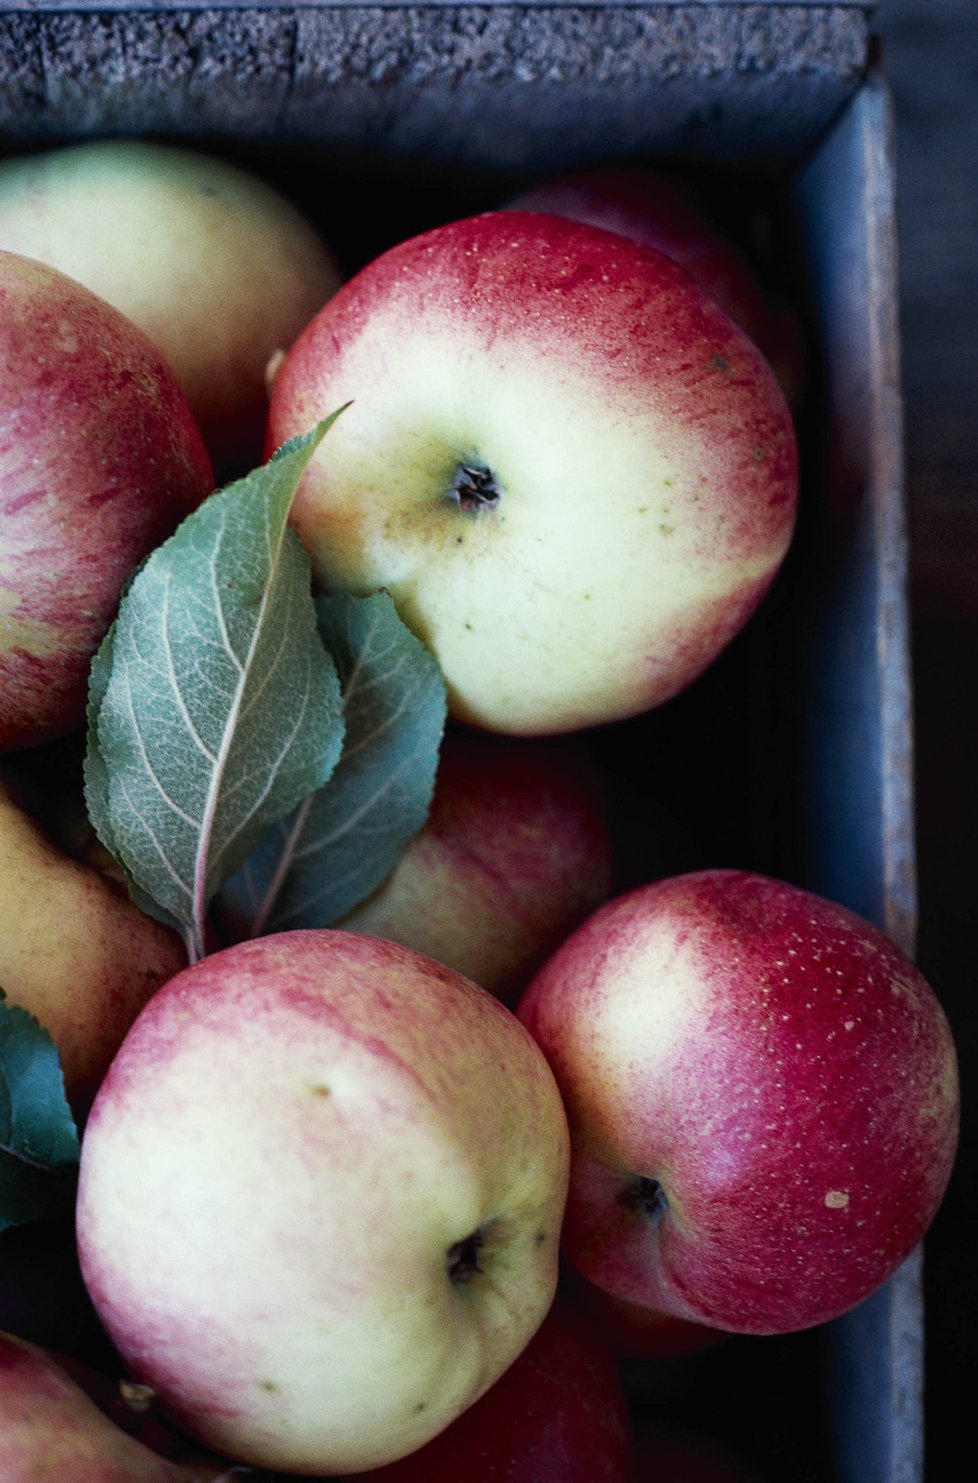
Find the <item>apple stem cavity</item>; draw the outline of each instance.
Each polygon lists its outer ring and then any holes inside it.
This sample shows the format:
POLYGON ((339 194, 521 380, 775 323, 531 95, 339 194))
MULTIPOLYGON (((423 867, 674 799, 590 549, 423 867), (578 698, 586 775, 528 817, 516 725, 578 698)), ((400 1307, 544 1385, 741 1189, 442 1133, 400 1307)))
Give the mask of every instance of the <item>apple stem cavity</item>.
POLYGON ((450 1280, 454 1285, 466 1284, 483 1271, 479 1261, 479 1254, 485 1239, 483 1228, 479 1228, 464 1238, 455 1242, 448 1248, 446 1256, 446 1268, 450 1280))
POLYGON ((663 1187, 656 1179, 639 1175, 631 1179, 622 1191, 620 1198, 621 1203, 652 1221, 658 1221, 669 1207, 669 1203, 663 1187))
POLYGON ((463 512, 473 514, 492 509, 499 503, 501 491, 490 468, 474 462, 458 464, 453 482, 448 492, 448 498, 457 504, 463 512))

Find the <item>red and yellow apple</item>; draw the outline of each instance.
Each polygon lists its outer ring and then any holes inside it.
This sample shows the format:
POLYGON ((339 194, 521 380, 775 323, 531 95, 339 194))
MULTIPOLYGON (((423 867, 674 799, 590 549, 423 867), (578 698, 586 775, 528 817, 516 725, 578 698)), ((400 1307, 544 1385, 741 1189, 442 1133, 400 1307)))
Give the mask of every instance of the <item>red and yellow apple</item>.
POLYGON ((734 869, 675 876, 637 889, 602 907, 563 944, 532 980, 517 1010, 550 1061, 565 1100, 572 1137, 572 1170, 563 1244, 568 1259, 591 1282, 626 1302, 718 1329, 761 1334, 800 1329, 836 1317, 880 1287, 918 1244, 939 1207, 956 1151, 959 1101, 956 1055, 948 1023, 934 992, 917 969, 880 930, 840 906, 785 882, 734 869))
POLYGON ((684 267, 763 349, 767 312, 764 292, 753 266, 733 238, 716 224, 702 199, 688 181, 656 167, 630 164, 599 164, 572 169, 540 180, 509 200, 504 209, 551 213, 611 230, 658 250, 684 267))
POLYGON ((524 735, 570 731, 636 714, 677 694, 704 670, 747 621, 771 583, 789 544, 796 510, 797 454, 791 417, 776 379, 753 342, 687 273, 661 254, 607 230, 540 213, 492 212, 446 224, 393 247, 360 270, 315 317, 281 363, 272 391, 266 447, 269 452, 342 402, 352 403, 301 481, 292 518, 324 589, 362 593, 388 588, 402 618, 432 650, 443 668, 453 716, 485 729, 524 735))
POLYGON ((423 1448, 383 1468, 359 1475, 379 1483, 533 1483, 636 1483, 636 1449, 633 1425, 623 1382, 612 1355, 575 1304, 560 1294, 541 1326, 522 1353, 485 1394, 423 1448))
POLYGON ((0 162, 0 246, 50 264, 89 287, 133 320, 161 350, 181 383, 221 477, 249 470, 260 456, 266 406, 264 372, 272 353, 287 348, 303 326, 339 286, 342 276, 331 252, 305 214, 255 172, 215 154, 148 139, 103 139, 8 156, 0 162))
POLYGON ((382 886, 337 925, 406 944, 456 969, 511 1005, 531 974, 574 927, 611 894, 615 866, 600 777, 587 752, 572 739, 513 739, 450 728, 444 739, 429 819, 382 886))
POLYGON ((663 252, 686 269, 749 334, 775 369, 793 407, 799 405, 804 379, 804 355, 799 317, 780 292, 768 286, 733 235, 718 223, 702 194, 690 179, 657 167, 633 164, 597 164, 570 170, 538 181, 510 200, 505 209, 549 212, 615 231, 663 252))
POLYGON ((0 1333, 0 1455, 4 1483, 39 1483, 62 1476, 74 1483, 220 1483, 228 1478, 227 1468, 219 1460, 175 1462, 162 1457, 120 1427, 101 1410, 72 1373, 48 1352, 13 1335, 0 1333))
POLYGON ((409 949, 350 932, 298 930, 255 939, 211 954, 169 981, 140 1013, 101 1085, 83 1139, 77 1213, 78 1260, 96 1310, 135 1378, 151 1387, 172 1418, 209 1446, 239 1462, 313 1474, 358 1471, 392 1461, 429 1441, 489 1387, 526 1346, 553 1302, 568 1163, 567 1121, 551 1072, 536 1044, 508 1008, 457 973, 409 949))
POLYGON ((729 1333, 619 1296, 591 1282, 566 1263, 562 1275, 563 1287, 618 1360, 669 1361, 697 1354, 714 1347, 731 1337, 729 1333))
POLYGON ((118 880, 65 854, 32 817, 25 805, 15 778, 0 776, 0 983, 8 1000, 29 1011, 50 1035, 58 1049, 69 1102, 76 1114, 84 1113, 133 1019, 154 991, 186 965, 186 950, 178 935, 141 911, 118 880))
POLYGON ((123 585, 135 565, 211 492, 214 479, 200 433, 174 375, 149 340, 116 309, 52 267, 0 250, 0 751, 30 746, 80 726, 84 716, 88 671, 92 656, 115 615, 123 585))

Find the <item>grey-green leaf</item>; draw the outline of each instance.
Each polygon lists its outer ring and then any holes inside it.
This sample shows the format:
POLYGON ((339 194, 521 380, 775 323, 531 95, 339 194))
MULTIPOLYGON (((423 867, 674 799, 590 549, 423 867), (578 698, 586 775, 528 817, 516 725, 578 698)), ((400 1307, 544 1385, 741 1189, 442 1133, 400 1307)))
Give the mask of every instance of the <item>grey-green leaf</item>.
MULTIPOLYGON (((84 764, 86 809, 96 834, 118 863, 122 864, 114 833, 113 813, 109 801, 109 777, 98 740, 97 717, 111 675, 114 645, 114 624, 106 634, 93 660, 89 674, 87 716, 87 740, 84 764)), ((183 924, 174 916, 165 910, 126 872, 129 891, 133 899, 143 910, 179 931, 183 924)))
POLYGON ((114 622, 101 642, 90 667, 88 679, 86 752, 84 762, 85 805, 96 834, 114 857, 118 859, 118 850, 114 836, 110 799, 108 770, 100 747, 98 731, 98 716, 109 684, 113 662, 115 627, 114 622))
POLYGON ((0 1230, 38 1218, 62 1198, 66 1179, 71 1179, 79 1157, 78 1133, 65 1096, 64 1083, 57 1050, 49 1034, 27 1010, 7 1002, 0 991, 0 1230))
POLYGON ((237 936, 252 936, 287 928, 332 926, 383 882, 424 822, 430 807, 447 707, 444 681, 435 659, 400 620, 389 594, 381 592, 369 597, 334 596, 318 598, 320 633, 338 665, 343 689, 346 735, 342 758, 328 784, 305 800, 291 816, 268 831, 258 850, 220 892, 219 913, 237 936))
POLYGON ((85 799, 97 833, 128 874, 135 897, 183 930, 192 959, 204 953, 206 912, 218 886, 244 862, 267 828, 328 779, 340 755, 344 722, 338 675, 317 631, 309 558, 287 522, 299 479, 336 414, 285 446, 265 465, 211 496, 146 561, 130 583, 111 631, 92 667, 85 799))

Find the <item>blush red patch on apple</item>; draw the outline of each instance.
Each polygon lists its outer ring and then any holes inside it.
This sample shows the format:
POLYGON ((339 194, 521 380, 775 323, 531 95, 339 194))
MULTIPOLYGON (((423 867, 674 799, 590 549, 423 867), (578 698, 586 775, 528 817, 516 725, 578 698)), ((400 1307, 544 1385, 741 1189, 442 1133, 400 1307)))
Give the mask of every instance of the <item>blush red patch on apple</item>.
POLYGON ((94 651, 113 618, 127 574, 213 487, 211 466, 199 430, 174 375, 156 347, 130 321, 77 282, 32 259, 7 252, 0 254, 0 362, 5 443, 0 465, 4 494, 2 533, 4 619, 0 647, 0 752, 36 745, 78 727, 84 716, 88 670, 94 651))

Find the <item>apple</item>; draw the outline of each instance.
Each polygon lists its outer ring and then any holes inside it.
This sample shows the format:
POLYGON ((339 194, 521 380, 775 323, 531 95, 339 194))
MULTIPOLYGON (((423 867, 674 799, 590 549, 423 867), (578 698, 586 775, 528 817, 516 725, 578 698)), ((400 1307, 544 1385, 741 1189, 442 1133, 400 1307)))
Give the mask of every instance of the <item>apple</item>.
POLYGON ((746 622, 772 581, 789 544, 796 506, 797 452, 791 416, 772 371, 753 343, 685 272, 661 254, 609 231, 543 213, 490 212, 448 223, 392 247, 361 269, 310 322, 281 363, 271 394, 266 452, 342 403, 353 400, 301 481, 292 518, 323 588, 364 594, 386 587, 404 620, 434 653, 444 673, 453 716, 483 729, 527 736, 570 731, 636 714, 677 694, 703 671, 746 622))
POLYGON ((339 285, 342 276, 332 253, 304 213, 256 173, 215 154, 146 139, 102 139, 9 156, 0 162, 0 245, 52 265, 88 286, 139 325, 169 361, 203 430, 213 462, 222 474, 244 472, 259 460, 266 407, 264 372, 272 353, 286 346, 339 285))
POLYGON ((684 267, 761 347, 768 313, 763 289, 749 259, 729 234, 718 226, 693 184, 661 168, 632 164, 596 164, 572 169, 536 182, 508 201, 503 209, 551 213, 612 230, 662 252, 684 267))
POLYGON ((561 1294, 527 1347, 486 1393, 435 1438, 419 1450, 383 1468, 359 1476, 381 1483, 513 1483, 635 1483, 636 1448, 633 1424, 621 1376, 611 1354, 576 1306, 561 1294))
POLYGON ((133 567, 211 492, 214 477, 200 433, 172 372, 146 337, 112 306, 57 270, 11 252, 0 254, 0 751, 28 747, 78 727, 83 721, 90 659, 115 615, 122 588, 133 567))
POLYGON ((218 1483, 229 1476, 224 1463, 174 1462, 159 1455, 108 1418, 69 1371, 46 1351, 15 1336, 0 1333, 0 1458, 4 1483, 41 1483, 61 1476, 75 1483, 218 1483))
POLYGON ((663 252, 686 269, 747 332, 774 367, 793 407, 801 404, 804 356, 799 318, 780 292, 765 285, 746 253, 727 230, 719 225, 702 195, 690 180, 660 168, 635 164, 595 164, 566 171, 533 184, 511 199, 504 209, 550 212, 618 232, 663 252))
POLYGON ((587 753, 567 739, 513 739, 452 729, 444 739, 429 819, 380 888, 337 925, 413 946, 464 974, 511 1005, 535 969, 576 925, 612 893, 613 849, 603 805, 601 781, 587 753))
POLYGON ((0 983, 8 1001, 29 1011, 45 1028, 58 1047, 68 1100, 77 1116, 83 1115, 129 1026, 152 993, 187 964, 186 950, 178 934, 142 912, 118 880, 65 854, 29 813, 17 777, 9 769, 0 776, 0 983))
MULTIPOLYGON (((83 1392, 109 1422, 157 1456, 179 1464, 191 1478, 215 1479, 215 1483, 232 1483, 232 1479, 250 1470, 235 1468, 225 1459, 202 1447, 160 1415, 157 1400, 148 1388, 130 1380, 120 1369, 117 1358, 110 1352, 93 1364, 88 1357, 80 1359, 75 1351, 67 1352, 51 1346, 42 1346, 48 1356, 83 1392)), ((271 1483, 271 1475, 265 1474, 263 1483, 271 1483)))
POLYGON ((627 1302, 726 1331, 762 1334, 805 1329, 852 1308, 884 1282, 920 1242, 941 1201, 956 1149, 959 1101, 955 1047, 939 1000, 913 963, 877 928, 840 906, 794 885, 746 871, 707 869, 646 884, 601 907, 556 951, 531 982, 517 1010, 551 1063, 565 1100, 572 1137, 572 1169, 564 1236, 565 1256, 590 1282, 627 1302))
POLYGON ((590 1282, 570 1266, 566 1266, 562 1278, 564 1288, 617 1359, 668 1362, 711 1350, 732 1337, 728 1332, 657 1310, 616 1295, 590 1282))
POLYGON ((76 1225, 80 1268, 94 1307, 135 1379, 152 1387, 168 1415, 206 1445, 244 1464, 320 1475, 378 1466, 422 1446, 484 1392, 525 1347, 554 1300, 568 1161, 568 1134, 562 1104, 546 1060, 511 1011, 454 971, 409 949, 362 935, 324 929, 271 934, 212 953, 164 984, 136 1020, 101 1085, 82 1142, 76 1225))
MULTIPOLYGON (((452 967, 511 1006, 535 969, 565 936, 612 892, 614 851, 606 808, 604 781, 589 752, 574 738, 527 739, 490 736, 451 726, 444 736, 429 817, 389 875, 374 892, 335 926, 402 943, 452 967)), ((249 935, 249 924, 231 902, 222 902, 216 914, 218 937, 227 944, 249 935)))

